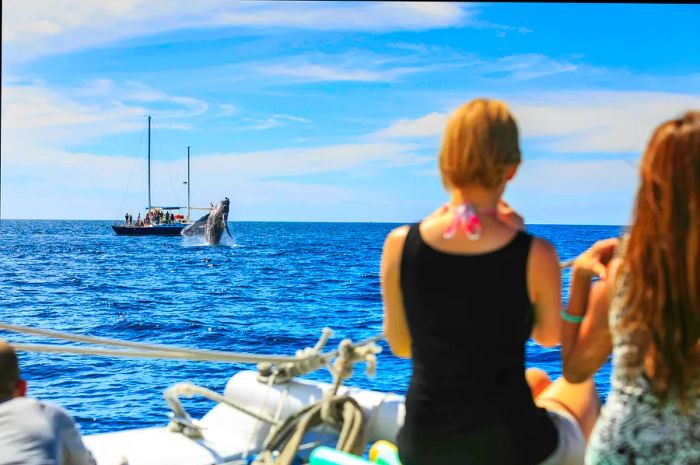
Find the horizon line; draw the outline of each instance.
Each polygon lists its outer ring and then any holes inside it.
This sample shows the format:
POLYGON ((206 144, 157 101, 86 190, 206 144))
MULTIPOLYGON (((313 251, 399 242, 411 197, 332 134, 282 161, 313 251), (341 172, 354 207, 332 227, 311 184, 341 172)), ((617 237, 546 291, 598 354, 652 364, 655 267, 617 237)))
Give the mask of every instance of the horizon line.
MULTIPOLYGON (((357 221, 329 220, 228 220, 229 223, 321 223, 364 224, 411 224, 417 221, 371 221, 373 220, 357 221)), ((89 219, 67 218, 58 219, 54 218, 0 218, 0 224, 4 221, 66 221, 113 222, 118 222, 121 220, 99 219, 89 219)), ((525 223, 526 226, 598 226, 621 227, 628 227, 629 224, 591 223, 544 223, 534 222, 532 223, 525 223)))

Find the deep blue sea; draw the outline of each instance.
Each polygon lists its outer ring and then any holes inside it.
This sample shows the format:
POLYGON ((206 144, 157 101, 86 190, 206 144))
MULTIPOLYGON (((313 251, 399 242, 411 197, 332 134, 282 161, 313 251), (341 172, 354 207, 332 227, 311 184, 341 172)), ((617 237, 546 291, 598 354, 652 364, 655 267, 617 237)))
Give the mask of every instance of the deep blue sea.
MULTIPOLYGON (((294 223, 230 222, 235 244, 213 247, 191 244, 178 237, 121 237, 114 234, 108 221, 51 221, 3 220, 0 224, 0 322, 106 337, 195 348, 293 355, 296 350, 313 345, 326 325, 335 331, 327 348, 335 348, 342 338, 358 340, 381 332, 382 312, 378 270, 384 237, 397 224, 373 223, 294 223)), ((168 409, 161 393, 171 384, 187 380, 220 392, 231 375, 246 366, 217 363, 149 360, 38 353, 20 353, 21 370, 29 383, 29 395, 62 404, 77 419, 84 434, 166 424, 168 409)), ((577 255, 598 239, 619 235, 621 227, 605 226, 532 225, 528 230, 553 242, 563 260, 577 255)), ((368 380, 361 364, 347 384, 404 394, 410 378, 410 362, 393 357, 383 341, 376 378, 368 380)), ((541 367, 554 377, 560 374, 559 351, 527 343, 528 365, 541 367)), ((0 337, 16 342, 53 343, 57 341, 0 331, 0 337)), ((206 400, 190 400, 184 405, 197 417, 212 407, 206 400)), ((603 398, 609 389, 609 364, 595 378, 603 398)), ((331 381, 326 370, 308 376, 314 379, 331 381)), ((564 285, 568 289, 568 272, 564 272, 564 285)))

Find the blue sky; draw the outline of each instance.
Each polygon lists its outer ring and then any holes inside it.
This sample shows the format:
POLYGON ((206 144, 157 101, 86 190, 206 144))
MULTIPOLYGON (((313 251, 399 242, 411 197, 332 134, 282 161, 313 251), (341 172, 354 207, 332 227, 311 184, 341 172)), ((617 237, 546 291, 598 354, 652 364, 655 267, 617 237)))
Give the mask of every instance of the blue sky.
POLYGON ((4 218, 58 218, 115 219, 146 206, 145 114, 153 115, 153 199, 156 204, 185 203, 186 146, 192 146, 192 204, 202 206, 227 196, 232 200, 232 219, 247 220, 414 222, 447 199, 437 174, 436 156, 446 115, 462 103, 480 95, 507 100, 520 124, 524 163, 505 196, 532 223, 627 224, 637 181, 636 165, 651 130, 664 119, 700 105, 700 43, 697 39, 699 5, 237 2, 210 0, 192 2, 11 0, 3 3, 2 214, 4 218))

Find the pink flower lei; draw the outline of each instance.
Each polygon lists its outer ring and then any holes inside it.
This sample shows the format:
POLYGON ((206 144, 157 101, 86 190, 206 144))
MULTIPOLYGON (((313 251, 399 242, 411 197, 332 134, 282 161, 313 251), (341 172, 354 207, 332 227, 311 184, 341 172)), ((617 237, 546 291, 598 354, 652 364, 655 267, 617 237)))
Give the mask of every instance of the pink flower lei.
POLYGON ((453 219, 442 235, 446 239, 452 239, 461 228, 469 240, 478 240, 481 236, 482 229, 481 222, 476 212, 477 208, 482 213, 496 217, 497 213, 497 209, 484 209, 476 207, 470 202, 466 202, 456 206, 448 207, 454 210, 455 214, 453 219))

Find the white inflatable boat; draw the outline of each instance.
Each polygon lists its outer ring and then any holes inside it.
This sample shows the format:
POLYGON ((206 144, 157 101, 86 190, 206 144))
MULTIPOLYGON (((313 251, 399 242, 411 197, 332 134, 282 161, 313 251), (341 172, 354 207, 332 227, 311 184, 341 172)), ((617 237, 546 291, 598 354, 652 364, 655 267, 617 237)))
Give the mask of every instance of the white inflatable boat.
MULTIPOLYGON (((298 379, 279 384, 264 383, 258 380, 258 372, 244 371, 236 374, 228 382, 220 402, 199 420, 191 419, 174 407, 171 400, 178 389, 165 393, 174 412, 174 419, 169 426, 129 430, 85 436, 84 441, 100 465, 177 465, 248 464, 262 447, 270 431, 272 422, 278 422, 321 400, 332 388, 330 384, 298 379), (248 414, 228 404, 245 406, 248 414)), ((344 387, 340 387, 338 394, 348 395, 358 403, 364 413, 364 438, 368 444, 381 439, 394 442, 404 418, 404 396, 344 387)), ((303 459, 318 445, 334 445, 339 435, 332 428, 324 425, 311 430, 304 438, 304 443, 299 449, 299 456, 303 459)), ((179 393, 188 393, 188 385, 179 385, 179 393)))

